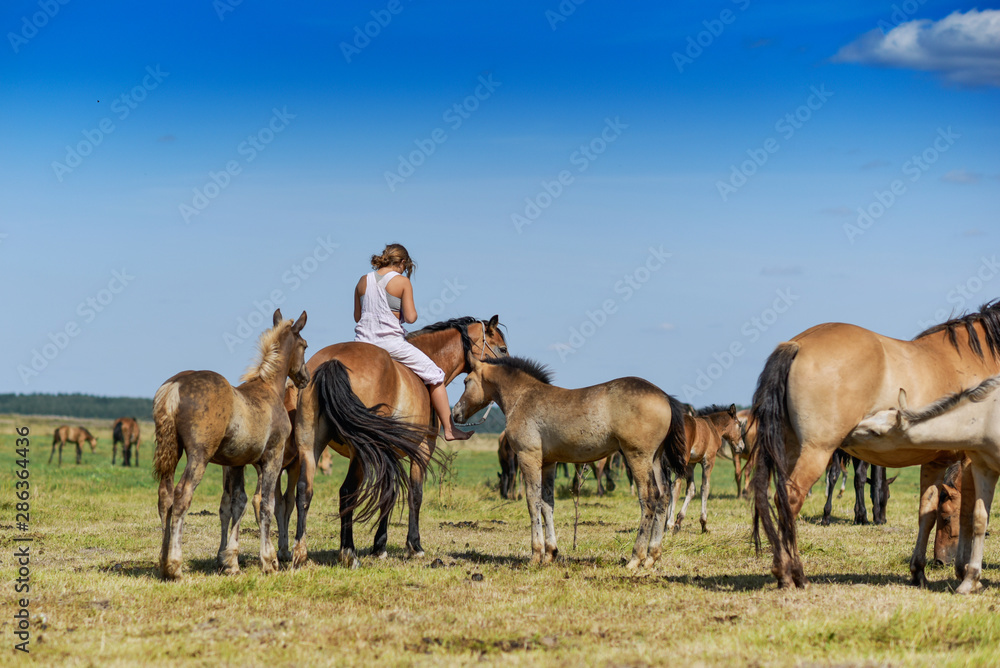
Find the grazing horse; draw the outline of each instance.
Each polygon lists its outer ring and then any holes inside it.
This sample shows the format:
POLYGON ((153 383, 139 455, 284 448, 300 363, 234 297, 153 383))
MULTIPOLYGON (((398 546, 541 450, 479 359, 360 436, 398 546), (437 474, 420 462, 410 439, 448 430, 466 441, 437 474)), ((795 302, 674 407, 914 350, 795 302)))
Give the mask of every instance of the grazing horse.
POLYGON ((500 479, 500 492, 501 498, 511 500, 521 498, 523 491, 523 478, 520 491, 515 491, 519 472, 516 453, 512 449, 504 431, 500 435, 498 439, 498 455, 501 471, 498 475, 500 479))
POLYGON ((115 464, 118 443, 122 442, 122 466, 128 467, 131 466, 131 459, 132 447, 135 446, 135 463, 138 468, 139 464, 139 449, 140 435, 139 424, 135 418, 121 417, 114 422, 113 431, 113 450, 112 465, 115 464))
POLYGON ((956 560, 956 575, 963 580, 955 593, 966 594, 980 590, 985 535, 988 525, 990 508, 1000 472, 1000 382, 1000 375, 986 379, 976 386, 941 398, 921 409, 907 410, 906 389, 899 390, 899 407, 881 410, 861 421, 851 432, 846 443, 851 446, 886 455, 900 451, 912 453, 928 452, 935 453, 943 449, 955 452, 964 452, 968 460, 974 487, 974 500, 968 499, 971 512, 961 512, 959 545, 956 560))
POLYGON ((687 483, 685 500, 674 521, 673 515, 677 502, 680 486, 680 479, 669 481, 670 502, 667 514, 667 529, 678 532, 694 493, 694 467, 700 463, 702 469, 701 496, 701 515, 700 520, 703 533, 707 533, 707 504, 710 488, 710 479, 716 457, 724 442, 728 442, 735 456, 744 451, 743 433, 734 404, 727 409, 716 404, 697 410, 695 416, 684 415, 685 439, 687 444, 686 455, 686 465, 682 475, 687 483))
MULTIPOLYGON (((392 359, 382 348, 364 342, 346 342, 323 348, 308 361, 310 371, 327 362, 331 365, 324 376, 340 388, 337 394, 321 393, 317 383, 311 383, 299 393, 293 433, 301 469, 297 484, 296 504, 297 514, 296 541, 292 556, 293 567, 302 566, 307 559, 306 520, 313 493, 316 461, 327 446, 351 460, 345 480, 340 490, 341 510, 341 544, 339 562, 353 568, 359 565, 353 534, 354 517, 350 500, 365 481, 363 461, 358 461, 355 443, 364 440, 387 441, 410 456, 409 517, 406 550, 409 557, 424 555, 420 539, 419 518, 426 470, 434 451, 438 428, 427 387, 410 369, 392 359)), ((506 343, 495 314, 488 322, 469 317, 458 318, 434 324, 407 335, 407 340, 426 354, 445 372, 445 386, 468 369, 470 359, 506 355, 506 343)), ((385 558, 390 505, 381 514, 371 554, 385 558)), ((370 507, 356 519, 362 521, 373 516, 370 507)))
POLYGON ((962 483, 964 468, 969 465, 968 460, 963 459, 952 464, 946 471, 938 486, 939 494, 939 503, 937 515, 937 527, 934 546, 935 564, 942 565, 955 561, 960 531, 960 517, 962 493, 962 483))
POLYGON ((158 507, 163 535, 160 564, 163 579, 179 579, 181 575, 181 542, 184 518, 209 462, 229 467, 224 478, 224 499, 229 500, 220 509, 223 537, 218 556, 220 566, 228 573, 238 573, 238 542, 239 526, 247 501, 244 485, 244 466, 258 464, 262 465, 262 501, 260 513, 260 557, 262 572, 266 574, 277 570, 278 562, 269 531, 274 502, 274 488, 281 469, 283 450, 291 427, 282 400, 287 376, 301 386, 310 380, 305 365, 306 341, 299 335, 308 318, 304 311, 296 322, 282 319, 280 310, 275 310, 272 327, 260 336, 258 359, 242 377, 243 383, 235 389, 223 376, 211 371, 184 371, 168 379, 155 393, 153 410, 157 445, 154 456, 154 475, 159 478, 158 507), (178 485, 174 488, 174 474, 182 451, 186 456, 186 465, 178 485))
MULTIPOLYGON (((923 403, 978 382, 1000 371, 1000 302, 995 301, 970 314, 930 328, 911 341, 892 339, 853 325, 832 322, 811 328, 778 346, 766 362, 753 397, 752 419, 758 424, 755 478, 754 540, 759 549, 761 526, 773 549, 773 573, 781 587, 808 585, 798 551, 795 521, 809 488, 821 476, 834 452, 865 416, 895 406, 898 389, 904 386, 916 402, 923 403), (769 499, 769 481, 774 478, 776 518, 769 499)), ((934 482, 949 465, 945 453, 926 450, 874 450, 860 443, 845 448, 849 453, 876 464, 896 468, 922 464, 918 538, 910 564, 913 584, 925 584, 926 543, 937 514, 938 492, 934 482)))
POLYGON ((82 460, 82 451, 81 444, 85 442, 89 443, 92 453, 96 451, 97 439, 85 428, 81 426, 77 427, 71 427, 63 425, 57 428, 54 432, 52 448, 48 462, 50 465, 58 444, 58 463, 61 467, 62 454, 63 446, 68 442, 74 443, 76 447, 76 464, 80 464, 82 460))
POLYGON ((652 565, 661 554, 662 531, 655 535, 654 524, 665 512, 660 456, 664 456, 670 470, 681 472, 686 451, 681 403, 647 381, 632 376, 581 389, 563 389, 551 385, 550 372, 538 363, 515 356, 471 362, 473 367, 465 380, 465 391, 452 410, 453 419, 460 423, 494 400, 506 416, 506 435, 516 455, 524 480, 531 524, 532 564, 553 562, 558 552, 553 519, 556 462, 586 463, 622 451, 638 485, 641 520, 629 568, 652 565))
POLYGON ((843 474, 845 481, 847 477, 847 463, 852 462, 855 471, 854 482, 855 492, 854 525, 869 525, 865 502, 865 488, 870 482, 872 507, 872 523, 876 525, 886 524, 886 508, 889 495, 889 485, 896 479, 887 480, 885 467, 869 465, 866 461, 851 456, 842 450, 836 450, 826 470, 826 502, 821 525, 828 526, 831 520, 833 496, 838 478, 843 474), (868 476, 869 467, 872 473, 870 480, 868 476))

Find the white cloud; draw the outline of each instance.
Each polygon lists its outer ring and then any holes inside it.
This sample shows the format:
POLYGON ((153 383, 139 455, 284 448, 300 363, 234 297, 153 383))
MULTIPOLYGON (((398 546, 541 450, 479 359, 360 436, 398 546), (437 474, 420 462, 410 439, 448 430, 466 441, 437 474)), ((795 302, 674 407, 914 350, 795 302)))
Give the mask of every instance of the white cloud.
POLYGON ((844 47, 833 57, 832 61, 939 72, 948 80, 957 84, 1000 86, 1000 10, 980 10, 973 9, 964 14, 957 11, 938 21, 923 19, 901 23, 886 34, 878 29, 870 31, 844 47))
POLYGON ((976 173, 970 172, 964 169, 957 169, 955 170, 951 170, 941 177, 941 181, 950 183, 973 184, 980 182, 981 175, 976 173))

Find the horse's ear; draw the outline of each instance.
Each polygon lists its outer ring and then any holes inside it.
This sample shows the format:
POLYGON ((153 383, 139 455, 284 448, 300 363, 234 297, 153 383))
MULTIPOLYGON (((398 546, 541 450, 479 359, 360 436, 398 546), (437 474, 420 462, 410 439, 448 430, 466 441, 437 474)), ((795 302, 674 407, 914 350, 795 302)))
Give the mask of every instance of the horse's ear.
POLYGON ((304 310, 294 324, 293 322, 292 331, 294 334, 298 334, 304 327, 306 323, 307 319, 307 314, 304 310))
POLYGON ((498 320, 498 315, 494 314, 487 323, 487 331, 495 331, 499 323, 498 320))
POLYGON ((731 404, 731 405, 728 410, 728 411, 735 419, 737 411, 735 404, 731 404))
POLYGON ((275 310, 273 317, 273 326, 277 326, 283 319, 279 308, 275 310))
POLYGON ((907 397, 905 389, 900 388, 898 399, 899 406, 901 410, 907 410, 907 397))

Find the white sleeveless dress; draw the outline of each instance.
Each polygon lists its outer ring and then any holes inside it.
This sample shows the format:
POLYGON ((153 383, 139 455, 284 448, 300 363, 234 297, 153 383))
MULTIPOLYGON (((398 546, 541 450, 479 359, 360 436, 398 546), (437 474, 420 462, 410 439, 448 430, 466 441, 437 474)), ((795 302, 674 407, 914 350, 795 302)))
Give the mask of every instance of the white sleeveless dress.
POLYGON ((427 355, 405 340, 405 332, 399 319, 389 307, 385 286, 398 272, 388 272, 382 284, 377 282, 378 275, 374 270, 366 275, 366 289, 361 298, 361 317, 355 328, 355 341, 370 343, 386 350, 393 359, 408 367, 427 385, 436 385, 444 382, 445 374, 427 355))

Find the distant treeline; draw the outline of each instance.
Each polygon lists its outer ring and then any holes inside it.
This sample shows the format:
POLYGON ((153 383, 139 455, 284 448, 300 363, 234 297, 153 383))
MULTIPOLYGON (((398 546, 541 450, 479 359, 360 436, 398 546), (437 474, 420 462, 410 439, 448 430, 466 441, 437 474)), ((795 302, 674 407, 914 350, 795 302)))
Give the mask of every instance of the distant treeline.
POLYGON ((53 415, 83 418, 115 419, 122 416, 135 417, 141 420, 151 420, 153 400, 146 398, 120 397, 106 397, 83 394, 39 394, 0 394, 0 414, 41 415, 53 415))

